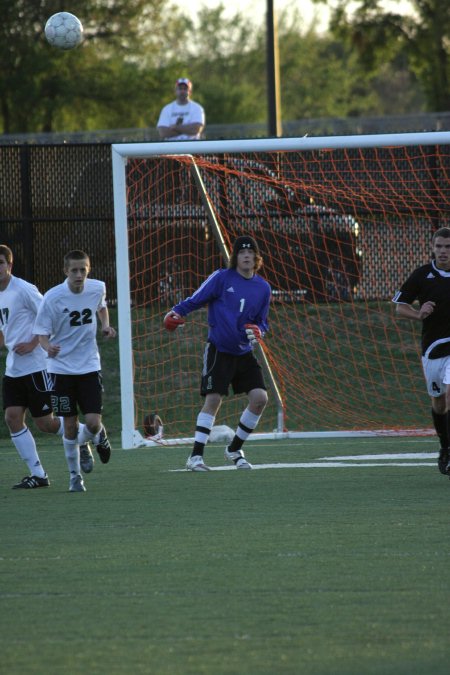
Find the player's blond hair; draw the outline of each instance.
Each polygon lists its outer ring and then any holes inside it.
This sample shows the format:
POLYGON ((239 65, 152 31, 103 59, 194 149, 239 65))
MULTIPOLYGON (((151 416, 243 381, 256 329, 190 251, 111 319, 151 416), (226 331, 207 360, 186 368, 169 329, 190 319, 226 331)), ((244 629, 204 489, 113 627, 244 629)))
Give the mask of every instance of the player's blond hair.
POLYGON ((75 261, 86 260, 90 268, 90 259, 87 253, 81 250, 73 250, 69 252, 64 256, 64 270, 67 270, 70 264, 70 262, 75 261))

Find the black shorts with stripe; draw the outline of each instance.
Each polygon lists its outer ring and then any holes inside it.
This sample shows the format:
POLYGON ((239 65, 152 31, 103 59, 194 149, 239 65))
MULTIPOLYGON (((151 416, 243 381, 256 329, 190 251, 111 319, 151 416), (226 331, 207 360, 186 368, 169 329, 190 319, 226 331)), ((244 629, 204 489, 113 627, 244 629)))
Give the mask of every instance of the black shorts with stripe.
POLYGON ((79 410, 84 414, 92 413, 101 414, 103 408, 102 399, 103 391, 102 376, 100 371, 77 375, 54 374, 54 390, 57 414, 63 417, 70 417, 78 415, 79 410))
POLYGON ((53 397, 53 390, 54 384, 53 377, 44 370, 22 376, 16 377, 4 376, 2 383, 3 409, 5 410, 10 407, 19 407, 28 408, 33 418, 44 417, 52 412, 54 402, 53 397))
POLYGON ((203 366, 201 382, 201 395, 205 396, 211 393, 217 393, 221 395, 228 395, 230 384, 234 394, 247 393, 256 388, 266 389, 261 367, 251 351, 240 356, 219 352, 213 344, 208 342, 205 348, 203 358, 203 366))

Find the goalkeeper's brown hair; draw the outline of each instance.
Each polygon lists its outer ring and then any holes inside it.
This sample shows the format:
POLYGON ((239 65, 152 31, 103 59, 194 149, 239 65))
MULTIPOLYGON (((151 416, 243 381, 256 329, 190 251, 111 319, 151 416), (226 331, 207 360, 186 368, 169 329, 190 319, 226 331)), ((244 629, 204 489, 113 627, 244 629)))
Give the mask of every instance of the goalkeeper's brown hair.
POLYGON ((255 254, 254 272, 256 272, 263 266, 263 259, 260 253, 258 244, 254 238, 246 235, 237 238, 233 245, 233 250, 228 263, 228 269, 236 269, 237 265, 237 257, 240 250, 253 250, 255 254))

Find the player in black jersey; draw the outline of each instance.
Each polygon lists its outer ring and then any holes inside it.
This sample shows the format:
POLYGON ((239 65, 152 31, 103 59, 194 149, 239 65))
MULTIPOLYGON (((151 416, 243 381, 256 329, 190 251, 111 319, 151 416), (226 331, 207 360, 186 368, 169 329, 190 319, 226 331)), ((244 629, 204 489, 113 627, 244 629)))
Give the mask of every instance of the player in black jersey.
POLYGON ((437 230, 432 237, 432 262, 414 270, 392 299, 396 304, 397 315, 401 318, 422 321, 422 362, 428 393, 431 398, 433 423, 440 441, 440 448, 438 466, 441 473, 450 475, 449 450, 450 422, 450 228, 445 227, 437 230), (417 300, 418 306, 412 306, 417 300))

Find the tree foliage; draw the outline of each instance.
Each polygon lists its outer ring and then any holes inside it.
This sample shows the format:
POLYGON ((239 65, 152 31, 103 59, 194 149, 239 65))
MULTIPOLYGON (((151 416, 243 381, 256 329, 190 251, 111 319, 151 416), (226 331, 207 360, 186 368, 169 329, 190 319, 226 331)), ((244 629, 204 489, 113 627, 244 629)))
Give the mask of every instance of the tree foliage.
MULTIPOLYGON (((264 19, 255 26, 253 19, 239 12, 230 17, 222 4, 212 9, 202 7, 194 15, 170 4, 172 0, 72 0, 70 10, 81 19, 86 32, 82 46, 65 53, 47 44, 43 31, 47 18, 63 6, 58 0, 0 0, 2 22, 0 26, 0 132, 11 133, 145 127, 155 127, 161 106, 173 99, 175 78, 187 75, 194 83, 194 98, 205 106, 208 124, 265 122, 267 118, 266 32, 264 19)), ((348 0, 334 0, 330 31, 319 35, 313 26, 305 26, 298 11, 286 11, 280 15, 278 28, 282 116, 284 120, 297 120, 302 118, 397 114, 423 109, 425 96, 429 110, 450 109, 448 98, 448 4, 430 0, 413 3, 420 14, 407 18, 383 11, 378 0, 356 0, 357 12, 350 15, 348 0)))
POLYGON ((43 30, 48 17, 62 8, 59 1, 29 0, 0 0, 0 81, 2 126, 4 133, 57 130, 64 119, 65 130, 84 128, 83 118, 96 124, 128 121, 125 126, 132 126, 142 123, 141 115, 150 87, 158 92, 158 85, 151 70, 158 65, 158 55, 182 38, 186 30, 181 14, 164 0, 73 0, 69 8, 83 22, 85 38, 81 46, 68 52, 60 51, 47 44, 43 30), (136 107, 130 104, 130 100, 136 100, 136 107))
POLYGON ((331 9, 331 18, 330 29, 336 37, 355 49, 362 63, 367 71, 380 71, 388 64, 395 66, 405 60, 412 74, 419 82, 426 100, 427 110, 437 112, 450 110, 450 3, 443 0, 410 0, 410 13, 404 14, 384 10, 382 0, 312 0, 315 2, 329 5, 331 9))

